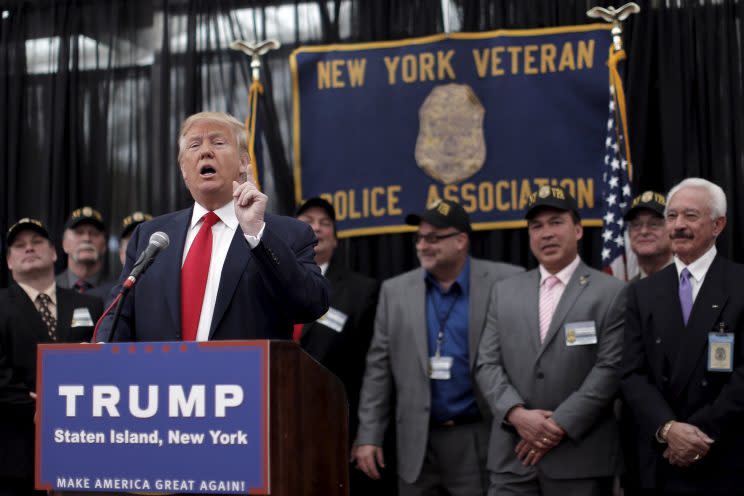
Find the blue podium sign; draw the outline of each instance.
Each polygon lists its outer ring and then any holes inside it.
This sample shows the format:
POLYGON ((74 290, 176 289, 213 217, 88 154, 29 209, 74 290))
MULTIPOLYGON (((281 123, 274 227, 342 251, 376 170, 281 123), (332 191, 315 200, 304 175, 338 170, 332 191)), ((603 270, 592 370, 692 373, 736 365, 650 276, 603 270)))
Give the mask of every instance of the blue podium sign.
POLYGON ((36 471, 36 489, 162 493, 185 492, 199 494, 269 494, 268 417, 269 343, 264 341, 228 341, 196 343, 164 342, 105 344, 40 345, 38 352, 36 471))

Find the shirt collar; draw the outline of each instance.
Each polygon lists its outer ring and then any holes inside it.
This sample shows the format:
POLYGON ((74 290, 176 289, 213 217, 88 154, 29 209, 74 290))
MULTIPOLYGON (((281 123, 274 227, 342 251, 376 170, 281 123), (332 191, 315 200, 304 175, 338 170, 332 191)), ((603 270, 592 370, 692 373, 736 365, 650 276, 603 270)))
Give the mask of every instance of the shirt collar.
POLYGON ((70 288, 74 288, 76 283, 81 280, 86 282, 92 287, 98 286, 102 277, 102 270, 85 278, 81 278, 76 275, 68 268, 66 272, 69 285, 70 288))
MULTIPOLYGON (((236 231, 239 223, 235 213, 234 201, 232 200, 215 211, 214 212, 227 227, 233 231, 236 231)), ((208 211, 206 208, 195 202, 192 214, 192 218, 190 224, 190 229, 194 229, 208 211)))
POLYGON ((556 276, 561 282, 565 286, 567 285, 578 266, 581 260, 578 254, 572 262, 555 274, 551 274, 543 265, 539 265, 540 277, 540 285, 542 285, 548 278, 552 276, 556 276))
POLYGON ((717 253, 716 245, 713 245, 707 252, 687 266, 676 256, 674 257, 674 261, 677 271, 679 277, 683 269, 687 268, 690 273, 697 283, 701 282, 705 276, 717 253))
MULTIPOLYGON (((468 256, 465 261, 465 263, 460 273, 453 284, 450 288, 450 292, 455 286, 459 286, 463 296, 467 296, 469 291, 470 269, 470 257, 468 256)), ((438 281, 436 279, 431 273, 425 271, 425 281, 431 286, 439 287, 438 281)))
POLYGON ((319 267, 323 276, 325 276, 326 273, 329 266, 329 262, 327 262, 320 264, 319 267))
POLYGON ((39 291, 32 287, 26 284, 17 281, 18 286, 25 292, 34 303, 36 302, 36 299, 40 293, 43 293, 47 295, 55 306, 57 305, 56 298, 56 282, 52 282, 52 284, 48 287, 42 291, 39 291))

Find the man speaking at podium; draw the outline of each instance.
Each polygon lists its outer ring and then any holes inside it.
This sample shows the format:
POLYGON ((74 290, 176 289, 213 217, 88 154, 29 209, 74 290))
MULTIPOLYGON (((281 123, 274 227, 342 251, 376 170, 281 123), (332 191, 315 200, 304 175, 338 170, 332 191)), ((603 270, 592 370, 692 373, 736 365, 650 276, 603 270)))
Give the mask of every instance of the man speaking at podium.
POLYGON ((178 162, 185 183, 195 201, 193 207, 161 216, 140 225, 134 231, 127 250, 126 262, 116 290, 120 290, 140 254, 144 252, 153 233, 160 231, 170 238, 170 247, 158 256, 126 297, 112 338, 112 315, 108 315, 99 329, 97 341, 146 341, 252 339, 290 338, 293 323, 314 321, 328 309, 328 285, 314 261, 314 247, 317 241, 310 227, 295 219, 266 213, 267 196, 260 192, 252 181, 245 133, 242 123, 226 113, 203 112, 188 117, 180 127, 178 162))

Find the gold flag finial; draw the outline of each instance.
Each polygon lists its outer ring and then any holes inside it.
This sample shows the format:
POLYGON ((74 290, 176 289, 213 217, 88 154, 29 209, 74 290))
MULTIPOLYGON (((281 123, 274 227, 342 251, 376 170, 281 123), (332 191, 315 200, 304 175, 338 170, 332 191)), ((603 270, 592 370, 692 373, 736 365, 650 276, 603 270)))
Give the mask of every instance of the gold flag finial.
POLYGON ((276 40, 270 39, 258 42, 250 42, 243 40, 236 40, 230 43, 229 48, 238 51, 240 51, 251 57, 251 72, 252 80, 255 81, 260 80, 261 56, 267 53, 271 50, 279 49, 282 45, 276 40))
POLYGON ((613 39, 614 50, 618 51, 622 50, 622 21, 626 20, 631 14, 639 13, 641 9, 634 1, 626 4, 617 9, 611 6, 606 8, 597 6, 587 11, 587 16, 591 18, 601 19, 614 25, 611 31, 613 39))

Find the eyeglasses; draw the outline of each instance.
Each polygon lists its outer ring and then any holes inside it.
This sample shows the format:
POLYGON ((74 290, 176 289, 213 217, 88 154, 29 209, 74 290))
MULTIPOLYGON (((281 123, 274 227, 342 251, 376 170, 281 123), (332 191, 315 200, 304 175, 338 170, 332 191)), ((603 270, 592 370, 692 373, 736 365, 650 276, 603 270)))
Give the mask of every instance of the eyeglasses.
POLYGON ((417 244, 423 240, 428 244, 436 244, 442 240, 452 237, 462 233, 459 231, 454 232, 445 234, 438 235, 434 233, 430 233, 423 235, 420 233, 416 233, 414 236, 414 243, 417 244))
POLYGON ((640 231, 645 226, 650 230, 659 230, 665 226, 665 220, 660 218, 653 218, 644 222, 640 220, 636 219, 629 223, 629 227, 631 231, 640 231))

